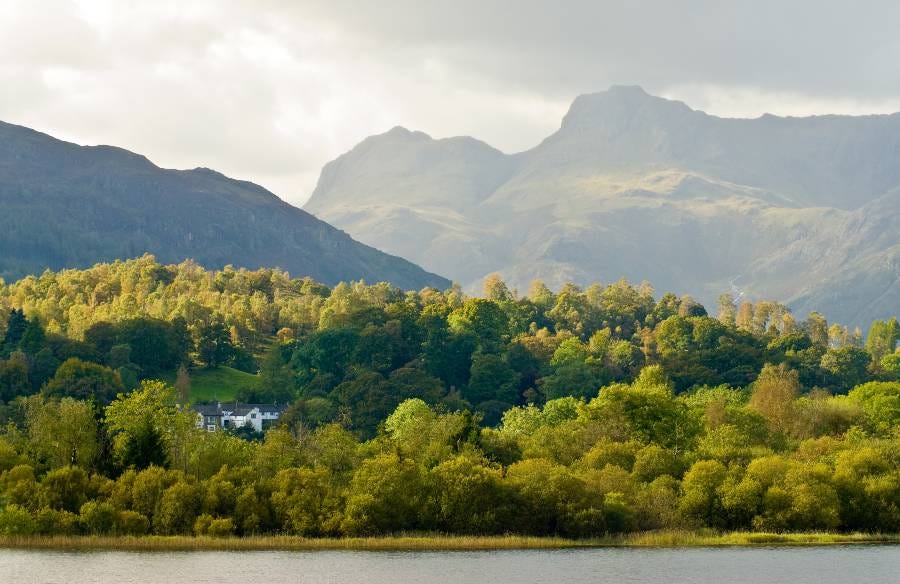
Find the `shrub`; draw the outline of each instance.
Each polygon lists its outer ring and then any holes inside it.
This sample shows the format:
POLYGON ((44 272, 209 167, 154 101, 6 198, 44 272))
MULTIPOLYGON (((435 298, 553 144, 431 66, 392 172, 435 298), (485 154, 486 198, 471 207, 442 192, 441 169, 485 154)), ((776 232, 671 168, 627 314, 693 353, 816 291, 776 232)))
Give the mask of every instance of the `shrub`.
POLYGON ((142 514, 135 511, 126 510, 119 512, 116 523, 116 530, 118 534, 125 535, 145 535, 149 530, 149 521, 147 517, 142 514))
POLYGON ((161 499, 159 510, 156 516, 157 522, 154 527, 160 534, 169 535, 189 533, 192 529, 196 520, 197 511, 201 503, 201 494, 195 485, 182 482, 178 482, 165 490, 161 499))
POLYGON ((225 537, 231 535, 234 531, 234 524, 232 518, 220 518, 212 520, 208 527, 207 534, 214 537, 225 537))
POLYGON ((118 514, 115 508, 111 504, 104 502, 90 501, 82 505, 80 512, 80 522, 84 530, 91 535, 103 535, 112 533, 116 525, 118 514))
POLYGON ((205 513, 198 516, 194 524, 193 532, 199 536, 206 535, 214 537, 225 537, 234 533, 234 521, 230 518, 215 518, 209 514, 205 513))
POLYGON ((35 522, 33 517, 27 509, 18 505, 13 504, 5 507, 0 513, 0 534, 4 535, 19 536, 32 535, 35 531, 35 522))
POLYGON ((35 533, 43 535, 73 535, 79 532, 79 516, 71 512, 44 507, 35 514, 35 533))

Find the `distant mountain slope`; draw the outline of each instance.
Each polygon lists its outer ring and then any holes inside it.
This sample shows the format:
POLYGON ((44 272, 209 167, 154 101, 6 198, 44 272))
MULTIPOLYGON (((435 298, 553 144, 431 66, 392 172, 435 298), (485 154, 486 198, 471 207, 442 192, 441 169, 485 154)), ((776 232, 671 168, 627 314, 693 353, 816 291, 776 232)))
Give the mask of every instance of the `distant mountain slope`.
POLYGON ((707 304, 724 291, 787 301, 800 313, 815 309, 850 325, 895 313, 900 297, 900 115, 783 118, 768 115, 755 119, 722 119, 694 110, 683 103, 650 96, 638 87, 614 87, 605 92, 577 97, 557 132, 529 151, 507 156, 472 138, 435 139, 399 128, 367 140, 326 166, 306 209, 369 244, 403 256, 472 288, 487 274, 497 270, 522 290, 536 277, 556 286, 569 279, 583 283, 619 279, 648 279, 659 289, 681 292, 701 290, 707 304))
POLYGON ((251 268, 265 266, 280 267, 297 276, 310 276, 329 285, 344 280, 387 281, 407 289, 450 286, 448 281, 398 257, 391 256, 353 240, 349 235, 286 203, 258 185, 229 178, 208 168, 183 171, 161 169, 140 155, 109 146, 85 147, 61 141, 29 129, 0 122, 0 276, 9 280, 49 268, 81 267, 101 261, 134 257, 150 251, 162 262, 178 262, 188 257, 215 269, 227 264, 251 268))

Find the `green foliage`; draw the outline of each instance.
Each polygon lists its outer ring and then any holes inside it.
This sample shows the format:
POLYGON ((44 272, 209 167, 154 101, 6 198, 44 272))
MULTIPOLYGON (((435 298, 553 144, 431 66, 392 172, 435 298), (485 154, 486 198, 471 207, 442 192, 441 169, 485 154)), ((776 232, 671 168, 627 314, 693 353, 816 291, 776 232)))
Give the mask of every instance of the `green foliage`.
POLYGON ((30 444, 36 459, 53 467, 72 465, 87 467, 91 465, 98 450, 98 428, 94 410, 89 403, 66 397, 59 401, 51 400, 45 401, 39 396, 33 396, 25 402, 26 422, 30 444))
POLYGON ((155 427, 149 415, 142 420, 129 433, 125 442, 122 454, 122 462, 123 466, 140 470, 152 466, 168 466, 168 453, 160 431, 155 427))
POLYGON ((881 360, 880 364, 882 368, 888 376, 890 378, 894 380, 900 381, 900 352, 896 352, 892 354, 884 356, 881 360))
POLYGON ((86 533, 93 535, 105 535, 109 534, 113 531, 117 524, 118 514, 114 506, 105 502, 89 501, 81 505, 79 521, 86 533))
POLYGON ((101 403, 108 403, 114 399, 117 393, 122 392, 124 388, 120 375, 116 372, 109 368, 95 363, 86 362, 74 357, 67 360, 59 367, 51 380, 44 386, 43 394, 49 397, 68 397, 83 400, 94 400, 101 403))
POLYGON ((4 348, 0 356, 0 395, 5 425, 0 434, 0 533, 197 534, 216 536, 282 532, 311 537, 427 531, 467 534, 509 533, 590 537, 629 531, 702 527, 743 530, 900 530, 899 386, 894 380, 891 321, 872 326, 865 350, 858 337, 814 314, 800 326, 778 303, 723 303, 723 319, 711 319, 690 297, 654 296, 646 285, 566 286, 556 294, 539 284, 528 298, 519 298, 495 277, 489 282, 487 299, 467 298, 459 290, 404 292, 386 285, 342 284, 331 289, 275 271, 204 270, 190 263, 165 267, 145 258, 79 271, 49 273, 0 288, 4 348), (279 425, 260 434, 202 431, 188 402, 241 399, 289 405, 279 425), (246 365, 259 358, 258 376, 236 370, 235 347, 246 365))
POLYGON ((821 365, 826 374, 826 383, 838 390, 849 388, 864 382, 867 377, 867 370, 872 358, 871 354, 860 348, 849 345, 834 349, 829 349, 822 358, 821 365))
POLYGON ((11 504, 0 510, 0 534, 11 536, 25 536, 34 534, 37 527, 33 516, 27 509, 15 504, 11 504))
POLYGON ((428 515, 428 493, 426 487, 424 470, 412 460, 400 458, 394 455, 380 455, 363 462, 348 486, 347 501, 341 528, 346 533, 354 535, 365 535, 421 529, 427 525, 424 520, 428 515))
POLYGON ((857 386, 849 392, 848 398, 859 404, 865 412, 868 421, 874 431, 884 434, 888 434, 900 426, 900 382, 870 382, 857 386))
POLYGON ((226 363, 234 356, 234 349, 229 332, 221 318, 213 318, 208 322, 202 323, 198 329, 197 349, 199 358, 208 368, 213 369, 226 363))
POLYGON ((32 386, 29 380, 29 365, 26 357, 22 352, 17 352, 12 354, 8 360, 0 361, 0 400, 8 402, 19 396, 31 394, 32 386))
POLYGON ((887 355, 894 353, 900 338, 900 324, 895 316, 887 321, 877 320, 872 322, 866 339, 865 348, 872 355, 872 359, 877 362, 887 355))

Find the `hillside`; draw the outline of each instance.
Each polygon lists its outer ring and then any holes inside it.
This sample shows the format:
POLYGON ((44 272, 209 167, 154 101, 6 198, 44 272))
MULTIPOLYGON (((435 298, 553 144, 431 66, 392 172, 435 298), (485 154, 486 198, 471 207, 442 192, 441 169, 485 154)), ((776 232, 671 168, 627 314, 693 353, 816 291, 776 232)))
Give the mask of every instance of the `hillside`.
POLYGON ((88 266, 97 262, 134 257, 150 252, 163 262, 177 262, 190 257, 206 267, 220 268, 228 264, 250 268, 275 265, 297 276, 308 276, 329 284, 348 280, 385 281, 410 290, 426 286, 447 287, 450 282, 411 263, 357 242, 343 232, 290 205, 259 186, 203 168, 182 171, 159 168, 143 156, 110 146, 86 147, 64 142, 30 129, 0 122, 0 276, 8 280, 50 269, 88 266))
POLYGON ((900 300, 900 114, 885 116, 784 118, 768 115, 755 119, 725 119, 705 114, 682 103, 652 96, 637 87, 613 87, 606 92, 577 97, 557 132, 529 151, 508 156, 473 138, 436 139, 400 128, 368 139, 324 168, 316 190, 304 208, 368 244, 403 256, 475 290, 486 273, 500 272, 509 283, 525 291, 532 279, 542 279, 554 287, 571 280, 585 285, 595 280, 648 279, 661 289, 696 293, 709 306, 722 291, 754 299, 771 298, 789 303, 800 314, 815 308, 840 321, 861 325, 889 314, 900 300))

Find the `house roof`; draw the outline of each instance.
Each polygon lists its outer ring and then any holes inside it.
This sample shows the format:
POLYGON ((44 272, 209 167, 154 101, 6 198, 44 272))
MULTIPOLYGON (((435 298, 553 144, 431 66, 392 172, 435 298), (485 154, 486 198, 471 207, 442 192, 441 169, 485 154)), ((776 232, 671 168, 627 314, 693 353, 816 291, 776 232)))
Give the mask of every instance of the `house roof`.
POLYGON ((281 404, 246 404, 238 402, 224 404, 208 404, 194 405, 193 408, 198 414, 205 416, 220 416, 224 415, 239 416, 247 416, 253 409, 258 409, 260 413, 281 414, 287 407, 281 404))
POLYGON ((199 414, 206 416, 222 416, 222 411, 219 405, 215 404, 201 404, 199 405, 194 405, 192 409, 193 409, 199 414))

